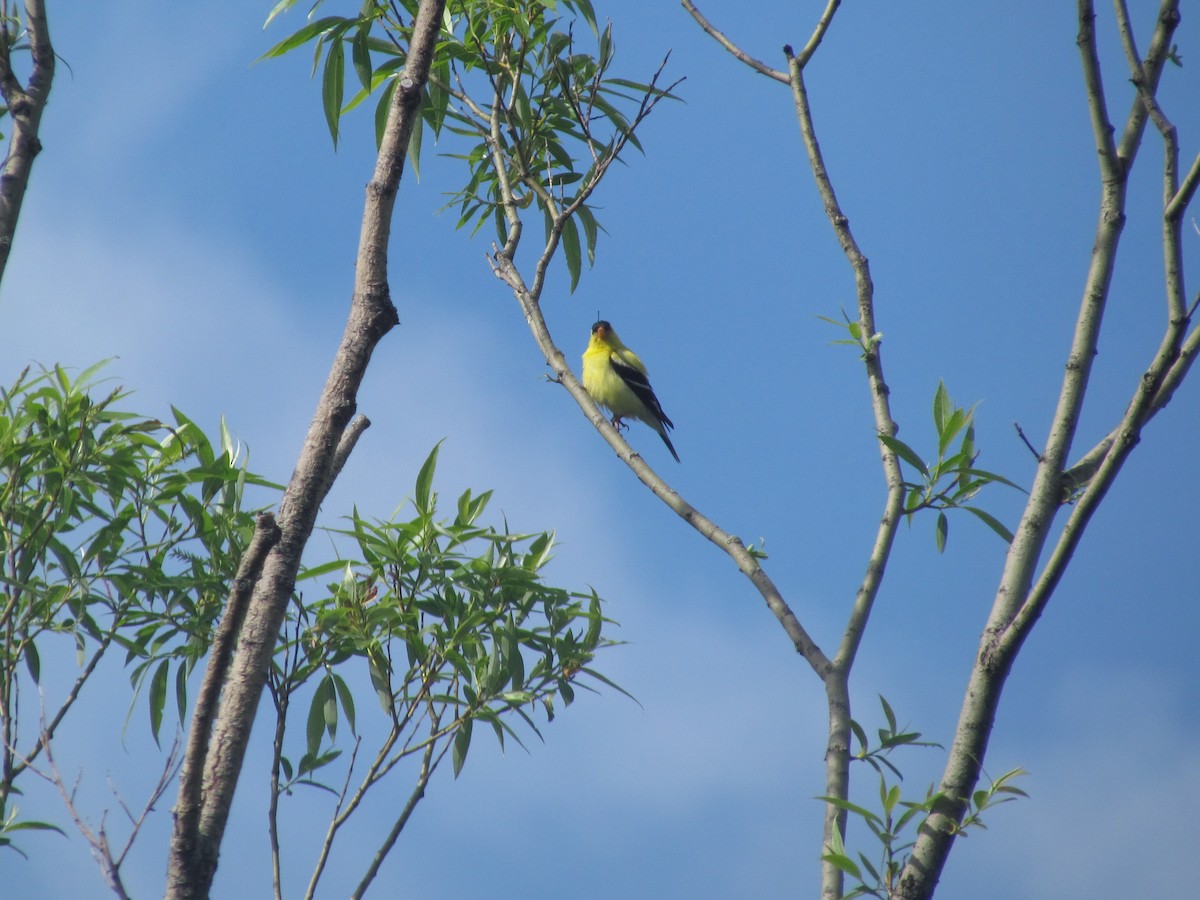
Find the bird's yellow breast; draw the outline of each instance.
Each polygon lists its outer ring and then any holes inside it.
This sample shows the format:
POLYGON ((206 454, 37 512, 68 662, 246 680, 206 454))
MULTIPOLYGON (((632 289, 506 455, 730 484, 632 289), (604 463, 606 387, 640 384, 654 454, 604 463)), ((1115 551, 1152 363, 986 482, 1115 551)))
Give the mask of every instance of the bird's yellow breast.
MULTIPOLYGON (((617 352, 597 341, 593 341, 583 356, 582 381, 585 388, 597 404, 608 409, 614 416, 644 420, 646 413, 645 405, 614 369, 611 363, 612 356, 617 352)), ((640 360, 629 353, 640 367, 640 360)), ((626 364, 632 364, 631 360, 625 359, 626 364)))

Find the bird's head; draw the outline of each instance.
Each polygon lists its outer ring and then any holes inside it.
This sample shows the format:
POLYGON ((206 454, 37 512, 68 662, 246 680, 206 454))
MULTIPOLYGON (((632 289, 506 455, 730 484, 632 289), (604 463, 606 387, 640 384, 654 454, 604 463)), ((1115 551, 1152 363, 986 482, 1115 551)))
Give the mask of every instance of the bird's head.
POLYGON ((589 345, 595 347, 603 347, 620 349, 623 346, 617 337, 610 323, 605 320, 598 320, 592 327, 589 345))
POLYGON ((617 336, 617 332, 613 331, 612 324, 601 318, 592 328, 592 337, 588 342, 588 346, 594 349, 602 347, 612 350, 622 350, 627 349, 617 336))

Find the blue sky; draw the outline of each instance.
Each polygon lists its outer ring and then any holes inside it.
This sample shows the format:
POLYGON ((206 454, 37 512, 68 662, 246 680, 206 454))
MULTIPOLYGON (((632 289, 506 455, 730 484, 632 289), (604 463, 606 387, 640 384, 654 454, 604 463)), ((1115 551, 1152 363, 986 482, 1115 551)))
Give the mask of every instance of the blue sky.
MULTIPOLYGON (((640 700, 582 694, 526 753, 477 741, 461 778, 440 772, 377 883, 379 896, 776 898, 816 894, 825 717, 822 689, 744 578, 632 478, 546 372, 513 298, 485 265, 486 238, 471 239, 436 211, 462 179, 427 143, 421 181, 405 175, 392 251, 392 291, 403 322, 380 345, 359 401, 373 423, 324 508, 330 526, 353 507, 384 517, 403 501, 429 448, 445 437, 437 486, 443 496, 494 487, 493 512, 518 529, 558 529, 553 581, 599 591, 627 643, 600 666, 640 700)), ((345 319, 362 203, 374 151, 369 113, 352 113, 333 152, 304 54, 254 65, 261 52, 302 23, 296 14, 262 31, 270 3, 126 3, 50 5, 59 68, 32 182, 0 299, 0 381, 32 361, 80 366, 115 355, 108 374, 136 392, 131 407, 166 419, 172 403, 214 433, 222 415, 250 449, 253 469, 286 481, 345 319)), ((704 37, 675 3, 597 5, 614 23, 621 75, 647 78, 668 48, 685 103, 660 105, 641 133, 648 154, 615 171, 598 198, 607 235, 573 297, 560 261, 543 302, 554 336, 575 360, 598 309, 643 357, 675 429, 678 466, 651 431, 635 424, 628 438, 686 499, 747 542, 766 542, 768 570, 821 646, 836 644, 882 510, 883 488, 866 388, 857 358, 819 318, 853 306, 853 286, 803 160, 789 92, 744 68, 704 37)), ((819 135, 841 202, 872 265, 887 372, 902 438, 923 451, 932 447, 931 399, 940 378, 960 405, 976 404, 980 465, 1027 485, 1034 466, 1012 423, 1041 443, 1053 409, 1091 247, 1099 190, 1069 5, 1026 0, 1008 5, 845 3, 807 78, 819 135)), ((950 857, 941 897, 1184 896, 1200 831, 1200 681, 1194 646, 1200 626, 1194 570, 1200 483, 1188 470, 1199 434, 1196 385, 1187 384, 1150 428, 1096 518, 1008 684, 986 766, 993 775, 1021 765, 1030 798, 1000 808, 950 857)), ((934 552, 931 518, 903 529, 853 679, 856 718, 874 729, 881 692, 910 726, 947 746, 1003 558, 1003 544, 976 521, 953 517, 947 553, 934 552)), ((1076 457, 1113 427, 1160 338, 1164 309, 1158 224, 1161 143, 1147 133, 1076 457)), ((95 684, 57 752, 95 820, 112 804, 108 780, 135 803, 159 765, 140 707, 124 736, 123 672, 95 684)), ((215 896, 267 895, 265 742, 258 734, 222 854, 215 896)), ((25 897, 103 896, 104 888, 82 839, 31 836, 30 859, 0 858, 5 883, 25 897)), ((803 44, 823 4, 710 2, 701 8, 749 51, 779 66, 783 43, 803 44)), ((1168 67, 1161 99, 1179 127, 1185 161, 1200 149, 1196 20, 1186 18, 1177 36, 1186 67, 1168 67)), ((367 811, 328 874, 323 896, 344 896, 406 792, 398 784, 367 811)), ((169 798, 125 866, 135 896, 162 892, 169 798)), ((322 798, 294 800, 290 894, 306 883, 322 798)), ((1132 101, 1108 6, 1099 4, 1107 91, 1118 120, 1132 101)), ((931 748, 899 757, 913 796, 940 773, 945 755, 931 748)), ((1000 487, 985 495, 987 508, 1013 525, 1022 496, 1000 487)), ((42 789, 30 786, 24 812, 69 824, 42 789)), ((1158 4, 1132 0, 1143 48, 1158 4)), ((855 795, 869 803, 876 783, 861 771, 855 795)), ((70 680, 75 656, 65 649, 56 678, 70 680)))

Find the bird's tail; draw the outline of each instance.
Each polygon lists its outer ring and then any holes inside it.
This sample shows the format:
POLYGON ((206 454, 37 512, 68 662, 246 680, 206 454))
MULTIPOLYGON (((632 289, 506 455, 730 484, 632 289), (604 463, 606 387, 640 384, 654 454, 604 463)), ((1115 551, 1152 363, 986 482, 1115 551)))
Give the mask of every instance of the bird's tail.
POLYGON ((660 436, 674 458, 677 462, 681 462, 680 458, 666 432, 665 428, 659 427, 661 428, 657 429, 660 436))

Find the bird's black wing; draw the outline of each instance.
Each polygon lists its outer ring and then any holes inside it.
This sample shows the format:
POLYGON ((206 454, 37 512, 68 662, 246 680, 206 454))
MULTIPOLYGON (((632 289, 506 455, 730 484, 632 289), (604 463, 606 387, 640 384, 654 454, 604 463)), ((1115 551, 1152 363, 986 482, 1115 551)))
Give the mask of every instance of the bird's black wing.
POLYGON ((672 422, 662 409, 661 405, 652 388, 646 375, 638 369, 623 362, 616 354, 611 354, 610 363, 613 369, 630 388, 638 398, 662 423, 666 428, 670 429, 674 427, 672 422))

